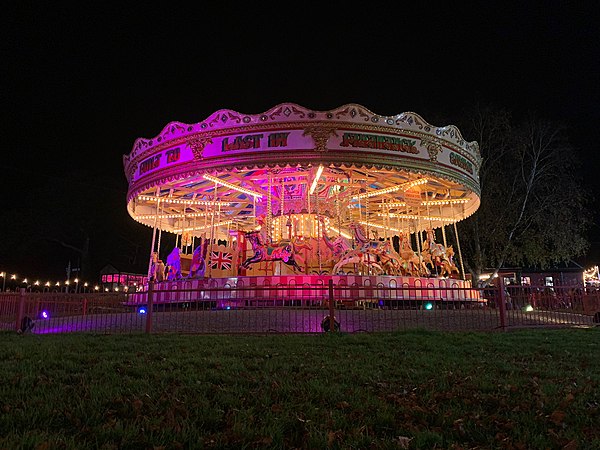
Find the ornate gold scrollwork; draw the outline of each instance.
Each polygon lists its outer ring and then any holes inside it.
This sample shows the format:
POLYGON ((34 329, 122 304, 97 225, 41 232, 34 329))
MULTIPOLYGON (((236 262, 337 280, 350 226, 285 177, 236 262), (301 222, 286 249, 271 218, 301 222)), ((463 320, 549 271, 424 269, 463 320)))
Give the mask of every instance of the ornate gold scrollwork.
POLYGON ((443 148, 441 144, 438 140, 433 139, 421 138, 421 144, 426 147, 429 155, 430 161, 437 162, 438 153, 442 152, 443 148))
POLYGON ((130 164, 127 171, 127 180, 130 182, 132 179, 134 175, 137 170, 138 166, 137 162, 133 162, 135 163, 130 164))
POLYGON ((315 144, 314 150, 318 152, 323 152, 327 151, 327 143, 329 139, 332 135, 337 136, 336 130, 330 127, 317 126, 313 127, 306 127, 303 133, 304 136, 309 135, 312 137, 315 144))
POLYGON ((207 144, 212 144, 212 139, 209 137, 202 137, 198 138, 194 138, 187 141, 187 143, 192 150, 193 155, 195 160, 201 160, 203 157, 203 150, 207 144))

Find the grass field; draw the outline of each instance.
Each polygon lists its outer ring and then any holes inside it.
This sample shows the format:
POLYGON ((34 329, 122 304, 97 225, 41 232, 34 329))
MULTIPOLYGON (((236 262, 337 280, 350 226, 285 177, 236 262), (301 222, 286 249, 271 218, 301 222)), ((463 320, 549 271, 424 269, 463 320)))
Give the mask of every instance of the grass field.
POLYGON ((516 331, 505 333, 445 333, 419 330, 384 334, 346 334, 237 336, 143 335, 21 335, 0 331, 0 449, 134 449, 269 448, 344 449, 431 448, 600 449, 600 328, 516 331))

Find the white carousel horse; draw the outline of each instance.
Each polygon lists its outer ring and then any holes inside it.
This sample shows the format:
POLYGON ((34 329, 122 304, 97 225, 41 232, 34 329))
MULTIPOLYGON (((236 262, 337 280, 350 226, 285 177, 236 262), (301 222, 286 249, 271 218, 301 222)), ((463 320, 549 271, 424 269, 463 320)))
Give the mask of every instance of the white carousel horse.
POLYGON ((180 249, 176 246, 172 251, 167 257, 166 263, 168 267, 167 280, 171 281, 172 280, 177 280, 182 278, 181 269, 180 249))
POLYGON ((432 261, 438 262, 445 258, 446 252, 444 245, 435 242, 435 235, 433 230, 430 228, 426 230, 427 236, 426 240, 423 242, 423 246, 422 253, 428 253, 432 261))
POLYGON ((356 249, 348 252, 336 263, 332 270, 332 274, 336 274, 339 273, 342 267, 347 264, 357 264, 364 268, 371 269, 376 274, 381 274, 385 271, 378 262, 380 257, 374 252, 364 252, 360 249, 356 249))
MULTIPOLYGON (((358 244, 356 249, 348 253, 347 258, 351 258, 355 259, 358 257, 361 265, 374 269, 379 273, 387 273, 381 264, 382 260, 388 270, 397 270, 396 268, 399 263, 398 256, 394 255, 395 251, 386 245, 385 241, 373 240, 369 239, 363 226, 356 222, 351 222, 349 226, 353 232, 355 241, 358 244)), ((343 265, 339 263, 334 266, 333 273, 337 273, 337 267, 343 265)))
POLYGON ((450 276, 454 273, 460 273, 453 261, 454 252, 451 245, 447 249, 441 244, 435 242, 435 236, 432 229, 427 229, 427 238, 423 245, 423 251, 420 253, 426 265, 430 265, 440 276, 450 276))
POLYGON ((273 245, 265 244, 261 238, 259 230, 245 233, 246 238, 250 243, 254 251, 254 255, 244 261, 240 266, 240 268, 248 269, 252 263, 267 261, 281 261, 290 266, 295 270, 303 272, 302 268, 295 259, 295 253, 302 248, 310 248, 305 244, 300 244, 293 241, 286 240, 273 245))

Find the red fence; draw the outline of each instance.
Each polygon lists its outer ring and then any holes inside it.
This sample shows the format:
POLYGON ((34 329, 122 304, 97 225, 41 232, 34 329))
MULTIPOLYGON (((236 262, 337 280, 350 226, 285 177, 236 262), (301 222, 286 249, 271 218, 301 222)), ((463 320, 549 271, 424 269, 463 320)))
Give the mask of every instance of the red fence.
POLYGON ((489 331, 523 327, 574 326, 591 326, 600 323, 600 292, 567 286, 550 288, 510 287, 506 289, 491 288, 478 291, 456 287, 411 287, 357 286, 331 285, 293 285, 261 286, 258 292, 256 286, 228 288, 180 289, 174 297, 168 291, 152 286, 141 298, 138 292, 136 302, 131 301, 132 297, 124 293, 102 294, 31 293, 27 292, 0 294, 0 329, 17 330, 39 334, 76 332, 107 333, 185 333, 204 334, 263 333, 318 333, 332 329, 344 332, 376 332, 420 328, 440 330, 489 331))

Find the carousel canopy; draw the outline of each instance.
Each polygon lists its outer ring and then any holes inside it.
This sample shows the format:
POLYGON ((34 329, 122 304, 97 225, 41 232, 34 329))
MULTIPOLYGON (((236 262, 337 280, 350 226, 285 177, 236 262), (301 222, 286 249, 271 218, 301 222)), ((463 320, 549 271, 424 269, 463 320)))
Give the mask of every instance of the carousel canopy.
POLYGON ((129 183, 127 205, 130 215, 141 223, 170 232, 198 235, 206 233, 208 227, 225 231, 233 229, 249 230, 256 226, 257 220, 266 219, 272 230, 281 230, 290 225, 290 218, 302 217, 309 221, 321 215, 341 232, 352 222, 358 221, 373 229, 418 231, 454 223, 474 214, 480 203, 479 171, 481 159, 477 142, 466 142, 456 126, 435 127, 415 113, 407 112, 388 117, 378 115, 357 104, 349 104, 330 111, 314 111, 289 102, 276 106, 262 114, 245 114, 229 110, 219 110, 197 124, 171 122, 155 138, 137 138, 130 154, 123 157, 125 174, 129 183))

